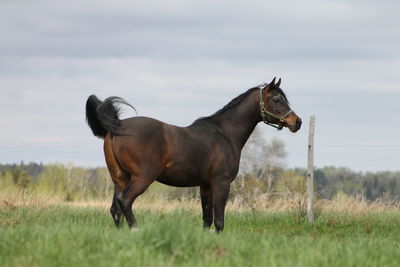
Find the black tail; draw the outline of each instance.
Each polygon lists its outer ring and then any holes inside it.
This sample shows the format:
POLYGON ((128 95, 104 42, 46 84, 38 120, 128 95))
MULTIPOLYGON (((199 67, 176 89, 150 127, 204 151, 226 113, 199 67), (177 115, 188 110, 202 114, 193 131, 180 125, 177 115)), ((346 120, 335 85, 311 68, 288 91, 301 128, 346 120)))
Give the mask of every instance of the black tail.
POLYGON ((136 109, 128 103, 123 99, 119 97, 109 97, 102 102, 94 95, 90 95, 86 103, 86 120, 94 135, 100 138, 104 138, 108 133, 115 135, 122 135, 119 131, 119 127, 121 126, 121 122, 119 118, 120 109, 118 104, 124 104, 136 109))

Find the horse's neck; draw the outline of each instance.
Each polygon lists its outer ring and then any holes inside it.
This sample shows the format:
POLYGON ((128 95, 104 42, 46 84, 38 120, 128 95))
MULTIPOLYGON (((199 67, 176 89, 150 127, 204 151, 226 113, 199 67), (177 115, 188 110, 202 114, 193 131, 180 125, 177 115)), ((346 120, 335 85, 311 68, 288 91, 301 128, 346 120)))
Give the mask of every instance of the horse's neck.
POLYGON ((256 95, 257 92, 252 92, 240 103, 236 106, 230 109, 219 115, 217 119, 217 123, 224 133, 236 147, 240 150, 242 149, 257 124, 260 120, 260 109, 256 95))

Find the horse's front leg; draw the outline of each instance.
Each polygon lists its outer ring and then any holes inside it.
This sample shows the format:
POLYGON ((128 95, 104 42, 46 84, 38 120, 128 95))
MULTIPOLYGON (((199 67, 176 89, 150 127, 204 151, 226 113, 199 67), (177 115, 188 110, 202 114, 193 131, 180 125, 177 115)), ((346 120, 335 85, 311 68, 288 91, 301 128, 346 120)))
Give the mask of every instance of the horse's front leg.
POLYGON ((209 229, 210 228, 213 221, 213 208, 212 193, 211 186, 208 184, 204 185, 200 185, 200 192, 201 202, 203 214, 203 227, 207 229, 209 229))
POLYGON ((230 182, 228 181, 215 181, 212 185, 213 202, 214 218, 214 223, 217 234, 218 233, 224 230, 224 216, 225 208, 230 189, 230 182))

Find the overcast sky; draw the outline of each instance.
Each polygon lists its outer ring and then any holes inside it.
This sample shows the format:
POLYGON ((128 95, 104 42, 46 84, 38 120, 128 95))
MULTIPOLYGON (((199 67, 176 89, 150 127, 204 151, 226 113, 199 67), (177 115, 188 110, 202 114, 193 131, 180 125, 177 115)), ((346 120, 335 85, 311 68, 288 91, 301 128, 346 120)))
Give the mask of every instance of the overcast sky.
MULTIPOLYGON (((0 0, 0 163, 29 162, 69 162, 86 166, 104 166, 102 141, 94 137, 85 122, 84 106, 88 96, 93 93, 104 99, 111 95, 121 96, 136 107, 139 115, 152 117, 181 126, 186 126, 199 117, 212 114, 232 99, 249 88, 276 77, 282 77, 282 88, 286 93, 295 112, 303 118, 303 128, 296 135, 286 130, 279 132, 266 125, 259 125, 266 138, 277 137, 285 142, 288 155, 286 162, 288 167, 305 167, 309 116, 316 115, 316 148, 315 163, 317 167, 332 165, 367 171, 386 170, 399 170, 400 133, 400 28, 400 1, 281 1, 139 1, 71 0, 67 1, 41 0, 0 0)), ((127 110, 124 116, 135 116, 134 112, 127 110)))

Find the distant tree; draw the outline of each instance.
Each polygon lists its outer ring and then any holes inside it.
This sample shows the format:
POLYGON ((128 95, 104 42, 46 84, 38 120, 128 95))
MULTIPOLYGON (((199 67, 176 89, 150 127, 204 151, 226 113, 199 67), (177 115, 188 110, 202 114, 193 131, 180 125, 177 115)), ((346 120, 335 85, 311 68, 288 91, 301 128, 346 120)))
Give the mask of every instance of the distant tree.
POLYGON ((265 193, 271 193, 274 189, 277 180, 283 170, 286 153, 283 142, 274 138, 268 142, 257 127, 250 137, 242 151, 239 174, 232 186, 231 197, 238 199, 253 210, 255 210, 256 201, 259 195, 265 193))
POLYGON ((255 178, 262 179, 266 185, 266 189, 269 193, 272 190, 274 181, 277 179, 284 166, 284 160, 287 154, 284 144, 281 140, 274 138, 268 142, 257 127, 255 129, 242 151, 239 175, 251 175, 255 178))
POLYGON ((112 195, 114 186, 109 173, 108 169, 104 167, 100 168, 96 168, 92 173, 92 177, 90 185, 93 192, 93 195, 97 197, 104 198, 110 197, 112 195))
POLYGON ((68 195, 70 189, 66 185, 70 178, 68 173, 68 169, 64 165, 58 164, 50 164, 45 166, 43 170, 38 177, 35 186, 35 190, 41 193, 45 193, 57 196, 64 196, 68 195))
POLYGON ((15 185, 22 189, 26 189, 28 186, 31 180, 31 178, 29 174, 20 167, 19 166, 12 170, 12 177, 15 185))

